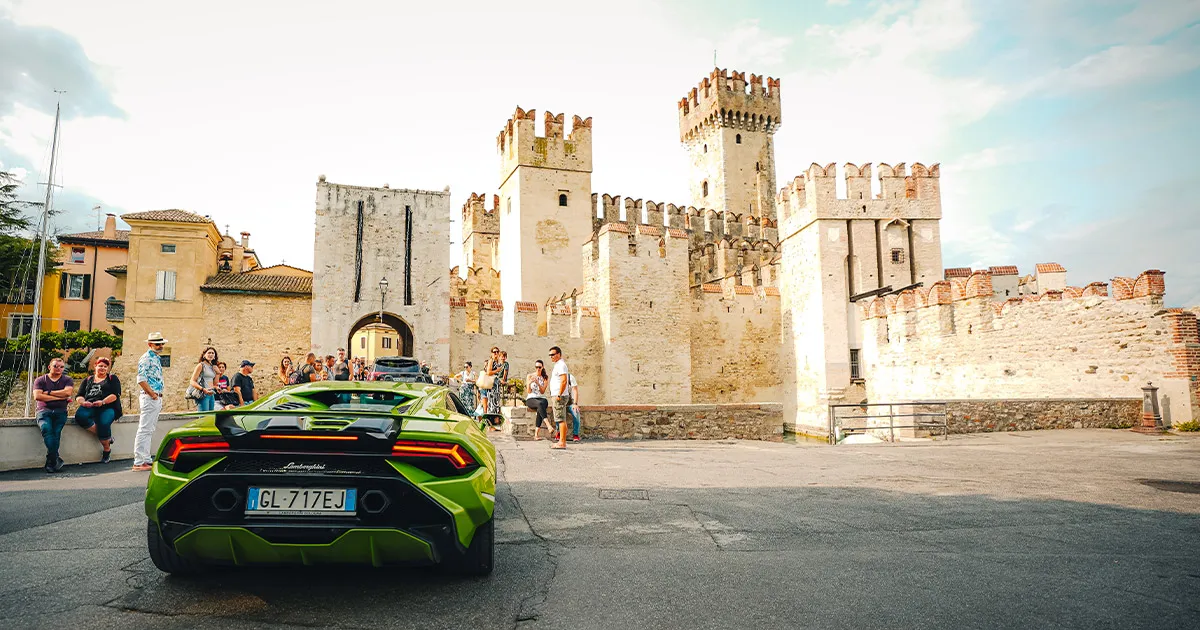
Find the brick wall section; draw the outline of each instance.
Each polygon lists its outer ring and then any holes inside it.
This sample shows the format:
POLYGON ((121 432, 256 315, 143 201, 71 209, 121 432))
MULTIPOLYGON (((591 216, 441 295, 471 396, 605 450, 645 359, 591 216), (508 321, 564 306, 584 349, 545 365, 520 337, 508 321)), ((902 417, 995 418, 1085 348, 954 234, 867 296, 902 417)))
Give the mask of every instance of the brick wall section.
MULTIPOLYGON (((783 406, 778 403, 749 403, 741 404, 621 405, 581 406, 581 425, 585 438, 627 439, 738 439, 773 441, 781 441, 783 433, 783 406)), ((511 411, 510 420, 514 437, 524 440, 533 438, 533 413, 522 407, 511 411)))
POLYGON ((1179 379, 1186 384, 1186 392, 1180 392, 1176 395, 1186 396, 1191 404, 1194 416, 1198 415, 1195 410, 1200 409, 1200 326, 1195 312, 1187 311, 1167 313, 1165 317, 1169 324, 1170 334, 1170 345, 1169 352, 1173 368, 1163 376, 1168 379, 1179 379))
POLYGON ((1120 399, 1033 399, 993 400, 955 400, 945 401, 950 433, 956 434, 999 431, 1015 431, 1045 429, 1084 428, 1125 428, 1134 426, 1140 419, 1142 399, 1138 398, 1120 399))

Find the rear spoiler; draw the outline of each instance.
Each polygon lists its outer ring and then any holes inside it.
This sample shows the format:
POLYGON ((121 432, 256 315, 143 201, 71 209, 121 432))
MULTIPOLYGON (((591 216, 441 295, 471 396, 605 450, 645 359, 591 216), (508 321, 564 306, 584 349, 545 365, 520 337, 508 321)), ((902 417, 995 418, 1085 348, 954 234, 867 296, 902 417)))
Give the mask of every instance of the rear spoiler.
POLYGON ((392 440, 401 432, 403 417, 388 411, 373 411, 359 410, 349 411, 288 409, 284 410, 258 409, 234 409, 211 411, 215 418, 215 425, 222 434, 228 438, 250 437, 268 429, 271 433, 308 432, 302 425, 302 418, 352 420, 351 424, 340 429, 340 433, 355 433, 392 440), (271 420, 255 429, 246 429, 234 420, 235 417, 259 417, 271 420))

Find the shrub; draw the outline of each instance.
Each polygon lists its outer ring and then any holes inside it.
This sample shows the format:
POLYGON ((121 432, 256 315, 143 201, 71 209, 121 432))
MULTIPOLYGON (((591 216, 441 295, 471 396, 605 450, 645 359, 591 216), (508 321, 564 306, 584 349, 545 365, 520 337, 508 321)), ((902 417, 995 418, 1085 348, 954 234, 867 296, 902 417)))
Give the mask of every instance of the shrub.
POLYGON ((4 403, 8 401, 9 397, 16 385, 19 377, 17 372, 10 370, 0 372, 0 403, 4 403))
POLYGON ((1182 432, 1200 432, 1200 421, 1187 421, 1189 422, 1184 422, 1173 425, 1174 430, 1182 432))
POLYGON ((67 370, 72 373, 88 372, 87 360, 88 352, 81 349, 76 349, 69 354, 65 361, 67 370))

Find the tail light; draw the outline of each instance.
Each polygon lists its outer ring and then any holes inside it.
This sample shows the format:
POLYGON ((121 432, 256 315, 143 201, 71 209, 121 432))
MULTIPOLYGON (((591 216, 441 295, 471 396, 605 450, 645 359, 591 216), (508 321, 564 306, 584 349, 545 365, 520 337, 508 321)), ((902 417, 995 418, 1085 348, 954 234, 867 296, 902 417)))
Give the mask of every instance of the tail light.
POLYGON ((460 472, 477 467, 477 462, 467 450, 461 444, 429 441, 400 440, 391 447, 393 456, 404 458, 432 459, 446 461, 456 470, 460 472))
POLYGON ((219 453, 228 452, 230 447, 227 441, 221 436, 195 436, 191 437, 174 438, 166 449, 163 461, 174 464, 182 453, 193 452, 208 452, 219 453))

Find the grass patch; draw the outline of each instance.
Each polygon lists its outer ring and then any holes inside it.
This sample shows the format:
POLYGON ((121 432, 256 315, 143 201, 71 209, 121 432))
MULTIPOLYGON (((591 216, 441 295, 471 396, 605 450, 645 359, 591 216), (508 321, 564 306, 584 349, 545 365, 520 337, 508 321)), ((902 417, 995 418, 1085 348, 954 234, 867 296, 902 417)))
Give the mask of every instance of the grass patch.
POLYGON ((1184 432, 1200 432, 1200 421, 1189 421, 1187 422, 1175 424, 1172 428, 1177 431, 1184 432))

